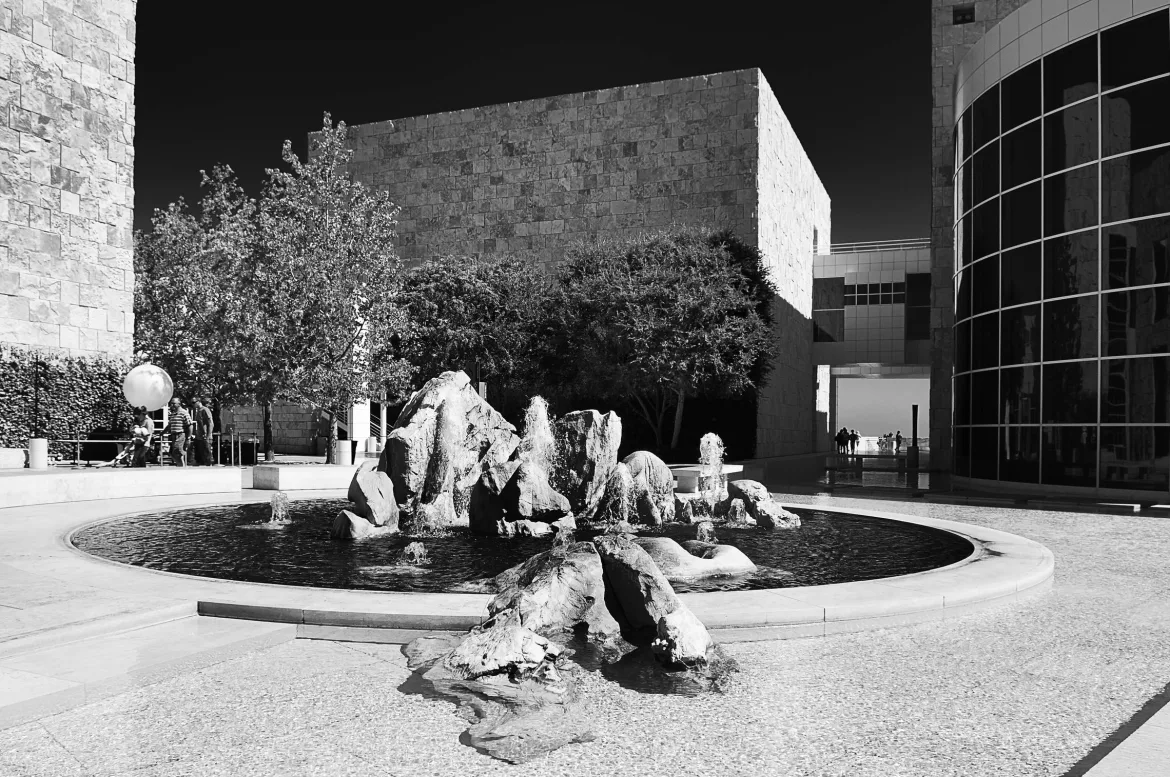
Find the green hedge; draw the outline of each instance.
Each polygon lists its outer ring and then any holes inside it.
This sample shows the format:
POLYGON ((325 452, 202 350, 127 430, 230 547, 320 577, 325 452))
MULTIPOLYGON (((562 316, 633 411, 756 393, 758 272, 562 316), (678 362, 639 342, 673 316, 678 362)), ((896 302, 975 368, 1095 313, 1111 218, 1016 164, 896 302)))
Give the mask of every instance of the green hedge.
MULTIPOLYGON (((79 438, 89 438, 92 433, 104 430, 122 435, 128 433, 133 419, 131 410, 122 393, 122 381, 132 365, 126 360, 97 357, 71 357, 33 349, 0 344, 0 447, 27 448, 29 437, 46 437, 51 440, 79 438)), ((72 458, 73 445, 50 442, 50 454, 59 453, 72 458)))

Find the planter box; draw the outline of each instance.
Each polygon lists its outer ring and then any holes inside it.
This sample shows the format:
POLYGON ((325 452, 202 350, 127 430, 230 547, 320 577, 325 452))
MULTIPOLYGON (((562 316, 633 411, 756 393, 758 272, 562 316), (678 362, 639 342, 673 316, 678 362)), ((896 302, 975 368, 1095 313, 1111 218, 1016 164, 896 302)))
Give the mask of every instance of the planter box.
POLYGON ((20 448, 0 448, 0 469, 22 469, 26 467, 27 463, 27 453, 26 449, 20 448))
POLYGON ((253 488, 263 490, 316 490, 347 489, 358 467, 354 465, 329 465, 306 464, 302 465, 257 465, 252 470, 253 488))

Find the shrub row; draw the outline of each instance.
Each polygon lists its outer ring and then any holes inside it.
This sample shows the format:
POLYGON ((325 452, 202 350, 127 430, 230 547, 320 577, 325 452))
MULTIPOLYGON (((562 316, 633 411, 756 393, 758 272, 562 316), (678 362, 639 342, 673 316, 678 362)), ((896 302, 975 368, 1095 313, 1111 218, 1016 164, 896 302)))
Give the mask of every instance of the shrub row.
MULTIPOLYGON (((108 358, 63 356, 44 351, 3 344, 0 348, 0 447, 26 448, 31 437, 45 437, 51 440, 86 438, 103 433, 123 435, 129 432, 132 419, 131 409, 122 394, 122 382, 131 365, 125 360, 108 358)), ((50 453, 72 456, 73 444, 50 442, 50 453)))

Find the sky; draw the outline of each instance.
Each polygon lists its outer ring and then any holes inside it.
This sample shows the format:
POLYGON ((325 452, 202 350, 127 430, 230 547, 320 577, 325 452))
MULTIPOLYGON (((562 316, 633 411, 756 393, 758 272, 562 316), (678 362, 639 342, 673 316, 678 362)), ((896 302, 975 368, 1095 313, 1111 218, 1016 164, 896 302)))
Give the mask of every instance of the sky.
POLYGON ((912 404, 919 404, 919 437, 928 437, 929 379, 897 379, 884 378, 880 379, 838 379, 837 412, 837 427, 856 428, 861 436, 879 436, 886 433, 901 431, 905 438, 911 437, 912 413, 912 404))
POLYGON ((258 197, 265 168, 278 167, 285 138, 303 160, 308 132, 321 129, 323 112, 353 124, 760 66, 832 199, 833 242, 925 237, 929 234, 930 126, 930 9, 914 2, 848 0, 834 3, 782 3, 783 13, 768 17, 741 4, 661 5, 547 4, 533 8, 485 2, 464 10, 453 4, 391 4, 333 3, 293 17, 281 9, 299 7, 276 3, 252 20, 242 11, 264 3, 217 7, 201 1, 198 12, 180 16, 172 3, 139 2, 136 34, 135 228, 149 229, 152 212, 183 196, 190 204, 199 200, 200 171, 221 162, 234 168, 248 193, 258 197), (375 32, 387 37, 368 40, 306 39, 306 32, 375 32))

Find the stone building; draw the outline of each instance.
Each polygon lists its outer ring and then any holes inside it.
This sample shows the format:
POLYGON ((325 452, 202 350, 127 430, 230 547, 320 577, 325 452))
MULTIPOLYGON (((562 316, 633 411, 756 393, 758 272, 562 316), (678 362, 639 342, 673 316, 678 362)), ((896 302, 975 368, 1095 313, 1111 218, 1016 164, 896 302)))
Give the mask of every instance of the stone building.
POLYGON ((0 342, 54 349, 71 354, 131 355, 133 332, 133 274, 132 253, 135 0, 103 0, 99 2, 40 0, 0 0, 0 219, 0 342))
POLYGON ((817 245, 829 244, 830 198, 760 70, 746 70, 605 89, 350 127, 355 178, 388 194, 401 207, 399 252, 408 262, 446 253, 471 257, 516 252, 546 267, 561 259, 568 241, 596 233, 631 233, 677 223, 729 227, 762 250, 781 294, 777 309, 781 366, 760 394, 757 422, 757 457, 811 453, 817 448, 817 428, 827 424, 827 390, 818 391, 818 372, 812 361, 812 264, 817 245))

